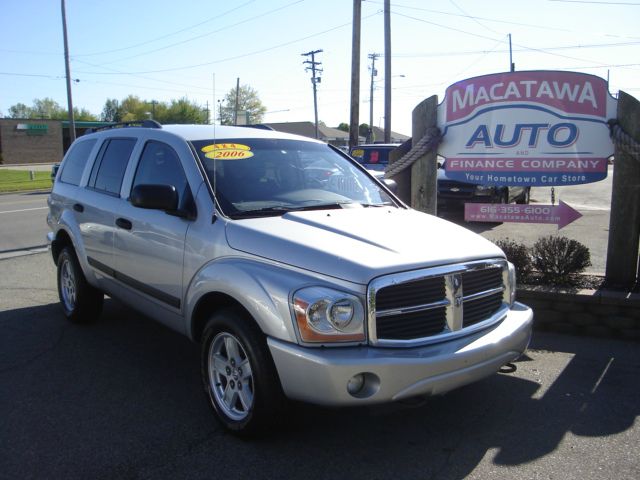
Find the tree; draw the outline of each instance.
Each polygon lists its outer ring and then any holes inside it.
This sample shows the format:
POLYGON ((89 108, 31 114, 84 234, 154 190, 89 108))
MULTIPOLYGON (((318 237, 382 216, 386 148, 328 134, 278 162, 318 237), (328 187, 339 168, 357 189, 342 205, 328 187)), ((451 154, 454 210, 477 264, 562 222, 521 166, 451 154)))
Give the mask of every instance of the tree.
MULTIPOLYGON (((34 99, 32 107, 30 107, 22 103, 15 104, 9 108, 9 114, 11 118, 37 119, 68 120, 68 111, 62 107, 55 101, 50 98, 46 97, 42 99, 34 99)), ((74 107, 74 119, 80 121, 97 121, 99 118, 84 108, 79 109, 74 107)))
MULTIPOLYGON (((75 107, 73 108, 74 114, 74 121, 97 121, 100 119, 95 115, 84 108, 78 109, 75 107)), ((68 120, 68 116, 65 116, 63 120, 68 120)), ((66 115, 66 111, 65 114, 66 115)))
POLYGON ((350 128, 349 124, 343 122, 338 125, 337 129, 345 132, 349 132, 350 128))
MULTIPOLYGON (((246 84, 239 87, 238 96, 238 112, 246 112, 247 118, 246 123, 253 124, 257 124, 263 122, 263 117, 267 109, 262 103, 256 90, 246 84)), ((219 118, 222 125, 232 125, 235 123, 236 105, 236 88, 232 88, 226 95, 220 105, 219 118)), ((240 119, 237 123, 244 123, 240 119)))
POLYGON ((101 120, 107 122, 121 122, 122 114, 120 104, 117 99, 107 99, 103 108, 101 116, 101 120))
POLYGON ((33 111, 32 118, 50 119, 66 120, 68 117, 68 112, 63 108, 54 100, 48 97, 41 99, 34 99, 32 109, 33 111))
POLYGON ((46 97, 42 99, 34 99, 31 107, 21 103, 14 105, 9 108, 9 114, 11 118, 40 119, 56 119, 63 120, 67 118, 67 111, 51 98, 46 97))
POLYGON ((363 123, 359 125, 359 136, 366 137, 368 137, 369 133, 369 126, 367 123, 363 123))
POLYGON ((31 114, 29 107, 22 103, 17 103, 9 108, 9 117, 15 119, 26 118, 30 118, 31 114))
POLYGON ((143 102, 138 96, 130 95, 123 99, 120 103, 119 111, 120 115, 120 121, 125 122, 130 121, 143 120, 148 118, 153 113, 146 113, 149 112, 153 112, 152 108, 153 104, 148 104, 147 102, 143 102))
POLYGON ((185 97, 177 100, 173 100, 169 103, 152 100, 143 100, 134 95, 130 95, 119 102, 115 99, 108 99, 103 107, 102 116, 102 121, 119 122, 124 122, 139 121, 147 119, 154 119, 161 123, 179 123, 183 124, 188 123, 193 123, 202 124, 208 121, 206 113, 199 105, 189 100, 185 97))
POLYGON ((160 115, 156 114, 155 118, 164 123, 191 124, 202 124, 207 123, 208 119, 205 111, 198 105, 190 101, 185 97, 178 100, 172 100, 165 112, 160 115))

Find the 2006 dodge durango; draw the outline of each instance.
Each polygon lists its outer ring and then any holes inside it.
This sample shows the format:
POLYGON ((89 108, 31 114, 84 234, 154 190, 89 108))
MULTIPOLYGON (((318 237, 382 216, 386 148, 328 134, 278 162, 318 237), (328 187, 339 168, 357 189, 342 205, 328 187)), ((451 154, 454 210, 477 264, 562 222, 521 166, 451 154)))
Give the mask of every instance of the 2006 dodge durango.
POLYGON ((74 142, 61 164, 49 199, 48 236, 57 273, 59 295, 65 316, 73 322, 90 322, 99 316, 106 293, 202 344, 201 374, 207 397, 221 423, 231 431, 245 436, 269 427, 286 406, 286 398, 333 406, 369 404, 442 393, 495 373, 501 366, 519 357, 529 344, 533 311, 515 301, 515 273, 501 250, 483 238, 451 223, 410 209, 348 156, 320 141, 261 129, 213 126, 161 125, 148 121, 141 124, 118 125, 85 135, 74 142))

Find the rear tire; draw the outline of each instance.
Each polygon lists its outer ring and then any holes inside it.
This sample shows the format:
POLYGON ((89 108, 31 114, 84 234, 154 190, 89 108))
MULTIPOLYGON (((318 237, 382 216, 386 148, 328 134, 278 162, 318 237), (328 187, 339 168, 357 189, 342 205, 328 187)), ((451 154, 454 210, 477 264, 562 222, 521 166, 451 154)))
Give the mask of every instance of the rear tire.
POLYGON ((95 321, 99 316, 102 310, 104 296, 102 292, 90 285, 87 281, 81 268, 74 250, 70 247, 65 247, 58 256, 57 269, 57 283, 59 296, 63 311, 68 320, 74 323, 89 323, 95 321))
POLYGON ((275 425, 279 418, 285 402, 278 375, 267 345, 265 337, 252 319, 239 309, 229 308, 213 314, 204 330, 202 346, 201 372, 204 389, 210 404, 225 429, 239 436, 248 437, 261 433, 275 425))

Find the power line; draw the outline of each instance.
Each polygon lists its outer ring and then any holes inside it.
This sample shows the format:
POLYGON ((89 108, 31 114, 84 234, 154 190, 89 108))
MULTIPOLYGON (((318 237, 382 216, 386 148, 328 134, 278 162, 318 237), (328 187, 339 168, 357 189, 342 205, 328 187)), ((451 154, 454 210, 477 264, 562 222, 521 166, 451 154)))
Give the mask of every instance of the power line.
POLYGON ((488 27, 479 21, 479 19, 471 16, 454 2, 454 0, 450 0, 450 3, 461 12, 464 16, 464 17, 468 18, 472 20, 477 24, 487 30, 495 34, 500 35, 502 34, 488 27))
POLYGON ((36 77, 54 79, 63 79, 66 77, 64 76, 58 76, 43 74, 29 74, 13 72, 0 72, 0 75, 11 76, 32 77, 36 77))
MULTIPOLYGON (((420 22, 436 26, 445 29, 488 40, 495 41, 500 41, 504 43, 504 40, 497 39, 478 34, 473 33, 462 30, 422 19, 398 13, 394 13, 395 15, 411 19, 420 22)), ((597 62, 586 59, 569 56, 551 52, 541 48, 528 47, 524 45, 516 45, 527 50, 568 59, 588 62, 599 65, 603 65, 599 62, 597 62)))
POLYGON ((193 37, 161 47, 134 55, 111 61, 106 63, 115 63, 154 53, 197 40, 204 37, 209 36, 222 31, 230 29, 257 19, 260 19, 267 15, 269 15, 305 1, 306 0, 297 0, 295 1, 283 6, 249 18, 231 25, 226 25, 222 28, 193 37))
MULTIPOLYGON (((209 91, 211 90, 207 87, 203 87, 165 80, 156 79, 154 78, 141 75, 131 75, 131 76, 145 80, 156 81, 154 82, 162 83, 184 87, 209 91)), ((84 61, 80 60, 75 60, 75 62, 80 63, 98 68, 102 68, 110 71, 114 74, 128 75, 127 73, 113 68, 96 65, 89 62, 84 61)), ((89 72, 80 70, 76 70, 77 73, 82 73, 90 75, 103 75, 107 73, 103 72, 89 72)))
MULTIPOLYGON (((203 63, 163 69, 133 72, 121 73, 128 75, 133 75, 153 73, 160 73, 171 72, 190 69, 211 65, 228 61, 240 59, 274 50, 297 43, 349 26, 351 26, 351 21, 307 36, 262 49, 247 53, 203 63)), ((363 18, 367 19, 379 14, 377 11, 376 13, 363 18)), ((114 75, 117 73, 109 73, 107 72, 103 75, 114 75)))
MULTIPOLYGON (((504 50, 493 50, 489 51, 485 50, 454 52, 451 51, 447 52, 412 54, 398 54, 394 53, 393 58, 408 58, 431 57, 441 57, 460 56, 480 54, 492 52, 495 53, 505 53, 509 51, 506 49, 504 50)), ((546 47, 542 49, 551 51, 558 50, 585 49, 592 48, 602 48, 619 47, 640 45, 640 42, 617 42, 619 43, 601 44, 573 45, 553 47, 546 47)), ((512 50, 515 52, 524 52, 528 50, 528 46, 523 48, 512 50)), ((499 43, 503 43, 503 40, 499 40, 499 43)))
POLYGON ((92 56, 101 55, 123 51, 135 48, 164 39, 195 28, 202 25, 221 18, 235 11, 240 9, 249 4, 255 2, 255 0, 250 0, 245 3, 237 7, 198 23, 170 33, 136 44, 121 48, 103 51, 81 54, 75 54, 76 57, 92 56))
POLYGON ((634 2, 610 2, 598 1, 576 0, 549 0, 547 1, 556 2, 571 3, 592 4, 615 5, 640 6, 640 3, 634 2))
MULTIPOLYGON (((578 30, 556 27, 551 27, 547 25, 540 25, 496 19, 465 14, 458 14, 456 13, 411 6, 396 3, 392 3, 392 7, 410 10, 422 11, 441 15, 465 18, 472 20, 480 20, 488 22, 497 23, 508 25, 519 26, 554 31, 570 33, 576 33, 585 34, 584 30, 578 30)), ((640 37, 632 37, 608 33, 588 32, 591 34, 595 33, 600 36, 637 39, 640 37)), ((369 3, 376 4, 382 4, 382 1, 369 0, 365 0, 369 3)))

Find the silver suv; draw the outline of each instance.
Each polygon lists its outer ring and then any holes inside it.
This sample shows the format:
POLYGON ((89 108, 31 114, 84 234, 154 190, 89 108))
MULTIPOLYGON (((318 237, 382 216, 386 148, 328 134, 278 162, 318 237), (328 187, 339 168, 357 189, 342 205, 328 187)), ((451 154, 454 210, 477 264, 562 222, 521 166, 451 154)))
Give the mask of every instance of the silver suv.
POLYGON ((410 209, 348 156, 319 141, 260 129, 233 127, 146 124, 106 129, 80 137, 65 155, 49 199, 49 242, 57 266, 58 290, 64 314, 73 322, 91 322, 99 316, 106 293, 201 344, 201 371, 207 397, 224 427, 239 434, 250 434, 270 426, 286 409, 286 398, 326 405, 362 405, 442 393, 495 373, 501 366, 519 357, 529 344, 532 322, 532 310, 515 301, 515 274, 501 251, 483 238, 443 220, 410 209))

